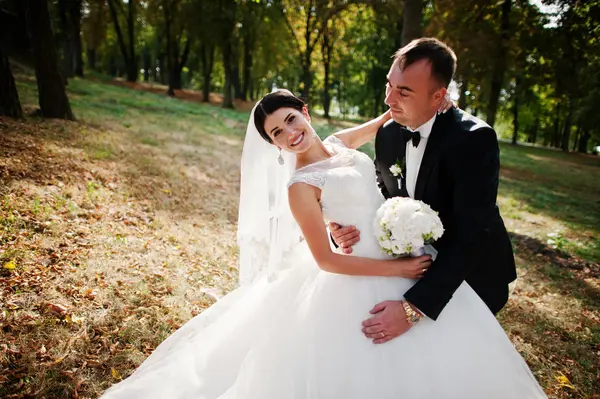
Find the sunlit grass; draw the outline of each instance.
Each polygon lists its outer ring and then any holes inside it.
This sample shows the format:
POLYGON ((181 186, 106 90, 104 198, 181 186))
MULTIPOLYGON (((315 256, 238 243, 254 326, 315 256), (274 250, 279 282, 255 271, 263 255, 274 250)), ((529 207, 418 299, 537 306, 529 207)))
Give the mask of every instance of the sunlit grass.
MULTIPOLYGON (((123 87, 102 76, 69 80, 68 93, 78 122, 49 121, 31 117, 22 122, 0 120, 4 129, 0 159, 1 180, 0 195, 0 324, 0 343, 7 343, 8 351, 0 352, 0 394, 35 397, 96 397, 120 377, 126 377, 167 335, 215 301, 214 293, 224 294, 237 286, 236 230, 240 158, 248 113, 123 87), (68 309, 66 315, 48 311, 48 304, 62 304, 68 309)), ((597 349, 600 344, 600 291, 598 277, 600 223, 599 158, 501 144, 502 164, 499 205, 514 242, 520 276, 507 307, 500 315, 501 324, 531 366, 551 398, 587 398, 599 391, 597 349), (566 388, 562 375, 576 389, 566 388)), ((17 76, 20 98, 28 111, 37 107, 35 80, 28 74, 17 76)), ((314 126, 322 138, 349 124, 315 117, 314 126)), ((364 151, 373 155, 372 145, 366 145, 364 151)))

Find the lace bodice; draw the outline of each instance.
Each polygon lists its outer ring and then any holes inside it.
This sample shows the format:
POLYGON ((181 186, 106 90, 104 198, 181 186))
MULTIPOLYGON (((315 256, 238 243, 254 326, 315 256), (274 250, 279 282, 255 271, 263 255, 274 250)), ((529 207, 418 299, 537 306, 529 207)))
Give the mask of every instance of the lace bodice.
POLYGON ((345 147, 342 141, 334 136, 330 136, 323 142, 328 150, 334 155, 330 158, 320 161, 299 169, 293 174, 288 184, 290 186, 296 183, 306 183, 321 189, 321 206, 324 218, 326 222, 332 221, 342 225, 354 225, 360 232, 360 241, 354 246, 352 255, 374 258, 388 258, 381 250, 373 232, 373 223, 377 209, 385 200, 377 185, 374 165, 372 160, 364 153, 345 147))

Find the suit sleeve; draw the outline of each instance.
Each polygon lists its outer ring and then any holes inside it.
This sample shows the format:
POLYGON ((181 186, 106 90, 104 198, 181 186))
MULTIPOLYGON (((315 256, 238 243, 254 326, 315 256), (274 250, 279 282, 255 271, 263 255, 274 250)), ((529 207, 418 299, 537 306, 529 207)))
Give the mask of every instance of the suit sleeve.
POLYGON ((381 128, 376 137, 375 142, 375 157, 374 161, 377 181, 378 186, 384 198, 390 198, 390 195, 384 183, 381 170, 381 166, 378 160, 377 154, 381 154, 379 146, 381 145, 381 139, 380 135, 381 133, 381 128))
POLYGON ((491 224, 497 211, 496 203, 499 173, 499 149, 496 134, 490 127, 484 127, 468 133, 466 138, 456 148, 446 153, 440 167, 447 168, 448 175, 452 182, 451 189, 452 207, 449 217, 452 230, 445 233, 448 234, 435 262, 426 273, 424 277, 405 293, 405 298, 431 319, 436 319, 475 265, 475 261, 480 258, 478 251, 479 244, 490 234, 491 224))

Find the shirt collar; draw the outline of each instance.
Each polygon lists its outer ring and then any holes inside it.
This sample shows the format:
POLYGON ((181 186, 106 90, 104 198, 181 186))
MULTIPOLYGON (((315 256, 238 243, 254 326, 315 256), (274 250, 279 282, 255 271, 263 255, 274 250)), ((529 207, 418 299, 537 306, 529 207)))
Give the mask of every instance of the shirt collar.
POLYGON ((436 112, 433 117, 425 123, 421 125, 413 131, 417 131, 419 132, 422 139, 428 139, 429 135, 430 135, 437 116, 436 112))

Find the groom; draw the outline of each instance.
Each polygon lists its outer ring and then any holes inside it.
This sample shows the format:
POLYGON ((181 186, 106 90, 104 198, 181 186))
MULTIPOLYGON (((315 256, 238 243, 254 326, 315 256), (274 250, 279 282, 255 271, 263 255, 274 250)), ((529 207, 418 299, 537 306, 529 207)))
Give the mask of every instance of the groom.
MULTIPOLYGON (((440 115, 436 113, 456 70, 456 56, 448 46, 436 39, 422 38, 413 41, 397 52, 387 77, 386 102, 391 111, 392 120, 379 130, 375 144, 376 158, 375 162, 379 187, 386 198, 401 196, 423 201, 438 212, 445 229, 443 237, 434 245, 438 252, 437 258, 424 277, 405 293, 403 301, 386 301, 376 305, 371 311, 374 316, 363 322, 363 333, 377 344, 386 342, 406 332, 423 317, 436 320, 461 284, 466 281, 481 298, 495 315, 508 301, 508 284, 516 279, 515 264, 510 240, 496 204, 499 174, 499 149, 495 131, 484 122, 456 108, 440 115), (397 164, 402 171, 393 173, 390 168, 397 164)), ((360 237, 354 226, 342 226, 330 225, 334 240, 348 253, 360 237)))

